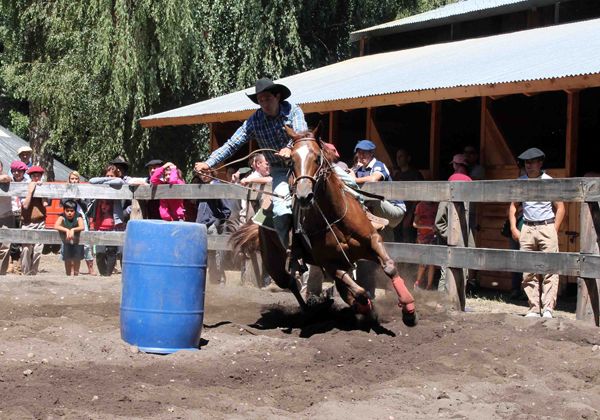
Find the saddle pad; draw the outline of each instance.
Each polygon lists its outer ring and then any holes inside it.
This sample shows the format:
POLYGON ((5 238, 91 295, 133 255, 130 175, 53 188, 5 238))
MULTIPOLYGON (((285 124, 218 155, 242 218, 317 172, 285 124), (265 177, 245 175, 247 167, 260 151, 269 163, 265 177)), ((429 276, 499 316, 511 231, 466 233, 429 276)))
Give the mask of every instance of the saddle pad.
POLYGON ((385 218, 379 217, 374 215, 368 211, 365 210, 367 217, 375 229, 379 231, 386 227, 389 223, 389 220, 385 218))
POLYGON ((252 218, 253 222, 262 227, 276 232, 273 221, 273 212, 268 209, 260 208, 252 218))

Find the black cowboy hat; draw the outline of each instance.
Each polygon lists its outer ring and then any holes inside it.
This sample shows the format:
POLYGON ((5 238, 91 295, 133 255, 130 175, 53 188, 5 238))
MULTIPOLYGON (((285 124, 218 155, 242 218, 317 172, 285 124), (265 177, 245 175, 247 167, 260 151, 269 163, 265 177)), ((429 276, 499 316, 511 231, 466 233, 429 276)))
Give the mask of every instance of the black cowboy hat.
POLYGON ((108 163, 115 165, 120 166, 118 165, 125 167, 127 171, 129 168, 129 164, 123 157, 119 156, 108 163))
POLYGON ((280 84, 275 84, 271 79, 267 78, 262 78, 256 81, 255 90, 255 94, 247 94, 248 98, 254 102, 254 103, 258 104, 257 95, 263 92, 270 92, 274 95, 278 93, 280 94, 280 101, 287 99, 291 95, 291 91, 285 86, 280 84))

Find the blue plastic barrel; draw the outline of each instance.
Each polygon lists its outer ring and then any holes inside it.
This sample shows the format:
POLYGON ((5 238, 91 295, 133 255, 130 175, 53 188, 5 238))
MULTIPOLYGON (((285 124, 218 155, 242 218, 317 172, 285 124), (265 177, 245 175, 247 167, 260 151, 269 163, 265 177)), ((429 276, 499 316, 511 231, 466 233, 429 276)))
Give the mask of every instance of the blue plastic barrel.
POLYGON ((204 312, 205 279, 207 255, 207 238, 205 225, 195 223, 177 222, 168 222, 156 220, 132 220, 127 224, 123 253, 122 293, 121 297, 120 316, 121 337, 127 343, 138 346, 141 351, 152 353, 167 354, 182 350, 197 350, 199 346, 204 312))

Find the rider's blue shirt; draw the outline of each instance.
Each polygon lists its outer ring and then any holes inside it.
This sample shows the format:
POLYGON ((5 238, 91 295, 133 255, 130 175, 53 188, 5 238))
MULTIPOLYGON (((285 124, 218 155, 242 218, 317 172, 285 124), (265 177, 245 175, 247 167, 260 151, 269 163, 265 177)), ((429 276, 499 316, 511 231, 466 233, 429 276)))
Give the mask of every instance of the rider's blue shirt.
MULTIPOLYGON (((267 148, 274 149, 278 151, 287 146, 291 147, 292 141, 285 131, 284 126, 289 125, 297 132, 306 131, 308 128, 302 111, 300 107, 283 100, 280 105, 280 111, 278 115, 274 117, 267 116, 260 108, 244 122, 226 143, 218 149, 213 152, 206 162, 211 168, 229 158, 240 148, 249 141, 253 139, 257 141, 259 148, 267 148)), ((272 166, 282 165, 283 160, 272 152, 264 152, 266 158, 272 166)))

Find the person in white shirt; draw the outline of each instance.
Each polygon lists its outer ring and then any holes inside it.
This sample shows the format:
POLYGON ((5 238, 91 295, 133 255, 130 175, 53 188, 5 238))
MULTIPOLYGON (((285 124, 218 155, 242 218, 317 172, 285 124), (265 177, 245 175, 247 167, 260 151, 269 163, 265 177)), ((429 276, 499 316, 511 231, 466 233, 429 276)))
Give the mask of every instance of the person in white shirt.
MULTIPOLYGON (((558 231, 565 215, 565 205, 561 202, 544 202, 528 201, 522 203, 524 223, 521 232, 517 226, 517 211, 518 203, 511 203, 509 210, 509 218, 512 236, 514 240, 519 242, 521 250, 529 251, 558 252, 558 231)), ((553 318, 552 312, 556 304, 559 281, 559 276, 555 274, 545 274, 540 282, 536 273, 523 273, 523 287, 529 301, 530 310, 525 317, 540 318, 538 317, 553 318)), ((524 163, 525 174, 517 179, 552 179, 542 169, 545 153, 537 148, 530 148, 517 157, 524 163)))

